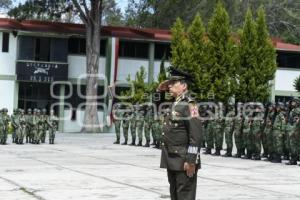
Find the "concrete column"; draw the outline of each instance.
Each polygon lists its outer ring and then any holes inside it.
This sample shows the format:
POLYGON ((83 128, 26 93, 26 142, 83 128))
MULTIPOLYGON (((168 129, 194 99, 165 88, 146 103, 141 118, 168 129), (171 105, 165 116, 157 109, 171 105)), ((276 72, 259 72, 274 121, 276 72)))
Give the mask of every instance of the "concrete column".
POLYGON ((148 77, 148 83, 152 83, 154 79, 154 64, 155 48, 155 43, 153 42, 152 41, 149 45, 149 62, 148 77))
MULTIPOLYGON (((60 85, 60 92, 59 96, 60 94, 59 105, 59 111, 58 115, 60 119, 63 119, 64 117, 64 109, 65 93, 65 85, 61 84, 63 85, 60 85)), ((59 125, 58 130, 61 132, 63 132, 64 128, 64 120, 59 120, 59 125)))
POLYGON ((18 99, 19 93, 19 82, 17 81, 15 81, 14 94, 14 102, 13 107, 14 109, 18 108, 18 101, 19 97, 18 99))
POLYGON ((275 77, 271 82, 271 102, 275 102, 275 77))
MULTIPOLYGON (((116 52, 118 51, 116 43, 117 39, 114 37, 110 37, 112 38, 108 38, 107 42, 106 53, 106 72, 107 86, 115 84, 114 83, 114 79, 116 71, 115 72, 116 58, 116 52)), ((103 122, 105 126, 103 128, 103 132, 110 132, 110 127, 108 126, 108 122, 106 118, 106 117, 110 115, 110 113, 112 105, 112 98, 107 95, 105 102, 107 106, 107 110, 104 110, 103 115, 103 122)))

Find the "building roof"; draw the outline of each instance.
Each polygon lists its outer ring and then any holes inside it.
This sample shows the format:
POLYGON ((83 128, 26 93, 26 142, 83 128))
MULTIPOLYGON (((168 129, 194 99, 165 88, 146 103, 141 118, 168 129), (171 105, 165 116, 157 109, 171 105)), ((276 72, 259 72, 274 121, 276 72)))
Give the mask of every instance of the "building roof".
MULTIPOLYGON (((6 29, 14 31, 19 31, 42 32, 54 33, 75 34, 85 34, 85 25, 81 24, 64 23, 56 22, 43 21, 33 20, 25 20, 20 22, 14 19, 0 18, 0 29, 6 29)), ((145 39, 160 40, 164 41, 171 39, 171 34, 169 30, 151 29, 143 29, 127 27, 107 26, 103 26, 100 33, 104 36, 111 36, 125 38, 145 39)))
MULTIPOLYGON (((33 20, 25 20, 20 22, 14 19, 0 18, 0 29, 5 29, 15 31, 41 32, 54 33, 74 34, 78 34, 82 35, 85 34, 85 25, 81 24, 66 23, 56 22, 43 21, 33 20)), ((171 41, 171 34, 170 30, 154 29, 144 28, 146 29, 126 27, 114 26, 103 26, 100 33, 104 36, 118 37, 123 38, 155 40, 167 41, 171 41)), ((280 38, 274 37, 272 40, 274 45, 277 50, 284 51, 295 51, 300 52, 300 45, 297 45, 283 42, 280 38)))

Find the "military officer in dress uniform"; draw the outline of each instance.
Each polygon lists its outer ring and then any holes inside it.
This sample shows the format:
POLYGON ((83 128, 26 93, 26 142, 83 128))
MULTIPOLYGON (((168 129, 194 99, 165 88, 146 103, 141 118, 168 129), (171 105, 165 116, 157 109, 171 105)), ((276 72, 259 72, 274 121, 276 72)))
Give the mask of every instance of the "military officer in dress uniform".
POLYGON ((202 142, 201 141, 201 121, 200 121, 198 108, 194 100, 189 96, 188 89, 188 81, 192 79, 190 75, 171 67, 170 72, 171 76, 165 81, 160 84, 158 89, 162 91, 168 90, 175 100, 172 104, 169 112, 167 112, 163 122, 162 143, 161 168, 166 168, 168 173, 168 178, 170 186, 170 194, 172 200, 196 200, 197 172, 200 167, 200 150, 202 142))

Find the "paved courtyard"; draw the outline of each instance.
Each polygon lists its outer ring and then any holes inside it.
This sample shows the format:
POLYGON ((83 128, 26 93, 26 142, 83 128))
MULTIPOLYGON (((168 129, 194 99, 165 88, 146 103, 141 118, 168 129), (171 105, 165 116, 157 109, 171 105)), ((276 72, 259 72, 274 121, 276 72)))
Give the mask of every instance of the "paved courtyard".
MULTIPOLYGON (((159 168, 160 156, 160 151, 156 149, 116 145, 112 145, 114 138, 113 134, 57 134, 56 145, 47 144, 37 145, 28 144, 22 145, 11 144, 10 139, 8 145, 0 146, 0 200, 65 200, 69 199, 76 200, 92 200, 96 199, 103 200, 109 199, 118 200, 132 200, 137 199, 150 200, 169 199, 167 178, 165 170, 159 168)), ((276 200, 300 200, 300 166, 286 166, 282 164, 273 164, 263 161, 253 161, 230 158, 217 157, 202 155, 202 169, 198 174, 198 182, 197 199, 206 200, 228 200, 232 199, 239 200, 253 199, 276 200)))

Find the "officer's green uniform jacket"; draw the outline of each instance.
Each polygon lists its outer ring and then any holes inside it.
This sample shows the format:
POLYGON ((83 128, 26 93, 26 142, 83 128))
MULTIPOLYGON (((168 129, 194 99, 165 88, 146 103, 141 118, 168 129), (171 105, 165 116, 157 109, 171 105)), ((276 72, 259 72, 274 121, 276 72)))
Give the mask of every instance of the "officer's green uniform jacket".
POLYGON ((166 168, 169 170, 180 171, 184 171, 183 167, 185 162, 196 164, 200 165, 200 158, 201 136, 201 122, 199 118, 198 108, 193 100, 185 93, 178 98, 172 105, 172 107, 169 112, 167 112, 164 119, 162 137, 162 141, 161 168, 166 168))

